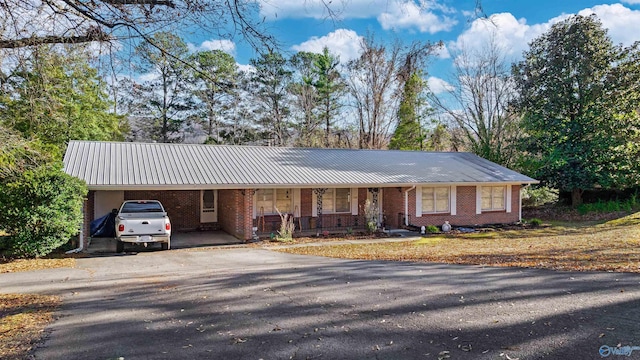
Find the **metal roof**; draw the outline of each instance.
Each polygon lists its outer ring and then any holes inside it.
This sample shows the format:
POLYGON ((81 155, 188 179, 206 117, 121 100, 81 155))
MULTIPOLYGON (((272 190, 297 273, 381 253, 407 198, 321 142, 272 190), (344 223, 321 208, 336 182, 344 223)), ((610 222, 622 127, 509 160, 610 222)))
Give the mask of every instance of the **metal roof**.
POLYGON ((84 141, 70 141, 64 159, 64 171, 87 182, 89 189, 118 189, 153 188, 162 189, 271 187, 352 186, 409 186, 418 184, 537 183, 533 179, 469 153, 455 152, 433 152, 378 150, 324 149, 246 146, 84 141))

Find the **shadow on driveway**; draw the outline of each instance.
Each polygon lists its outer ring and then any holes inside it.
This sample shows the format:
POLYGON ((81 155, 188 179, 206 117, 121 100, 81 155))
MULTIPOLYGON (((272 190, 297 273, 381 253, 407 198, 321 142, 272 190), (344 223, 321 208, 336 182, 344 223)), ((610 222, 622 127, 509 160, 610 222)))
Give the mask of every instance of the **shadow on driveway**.
MULTIPOLYGON (((64 296, 64 307, 50 328, 47 341, 34 353, 38 359, 211 359, 445 359, 582 359, 600 359, 599 348, 603 345, 640 345, 640 276, 635 274, 554 272, 545 270, 497 268, 438 264, 343 260, 278 253, 260 249, 238 248, 146 253, 137 256, 79 259, 78 268, 25 274, 0 274, 0 286, 3 290, 58 294, 64 296)), ((634 352, 631 358, 640 358, 640 352, 634 352)))

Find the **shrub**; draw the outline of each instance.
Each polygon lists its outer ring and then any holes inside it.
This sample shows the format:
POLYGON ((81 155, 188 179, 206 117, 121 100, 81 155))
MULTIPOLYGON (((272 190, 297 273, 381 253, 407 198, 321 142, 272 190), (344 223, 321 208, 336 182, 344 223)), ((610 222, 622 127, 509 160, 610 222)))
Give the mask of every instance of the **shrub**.
POLYGON ((529 224, 534 227, 538 227, 538 226, 542 225, 542 220, 537 218, 533 218, 528 221, 529 224))
POLYGON ((438 227, 433 225, 429 225, 425 227, 426 232, 431 233, 438 233, 440 231, 438 227))
POLYGON ((364 209, 366 221, 367 229, 370 233, 374 233, 378 228, 379 211, 378 207, 374 205, 368 198, 365 202, 364 209))
POLYGON ((530 206, 534 207, 557 202, 559 198, 559 190, 543 186, 527 186, 522 188, 522 202, 523 206, 530 206))
POLYGON ((586 203, 580 204, 577 208, 577 210, 580 215, 584 215, 592 212, 601 213, 624 211, 628 212, 632 211, 638 207, 637 193, 632 195, 632 196, 625 200, 616 200, 606 201, 599 200, 594 203, 586 203))
POLYGON ((40 257, 48 254, 65 243, 73 236, 77 234, 82 220, 82 203, 87 191, 86 186, 82 181, 64 173, 60 163, 37 166, 4 179, 0 183, 0 230, 6 232, 4 244, 6 254, 13 257, 40 257))
POLYGON ((295 229, 295 225, 293 216, 291 216, 287 213, 283 214, 277 209, 276 209, 281 219, 280 229, 276 238, 277 241, 285 242, 289 242, 293 241, 293 233, 295 229))

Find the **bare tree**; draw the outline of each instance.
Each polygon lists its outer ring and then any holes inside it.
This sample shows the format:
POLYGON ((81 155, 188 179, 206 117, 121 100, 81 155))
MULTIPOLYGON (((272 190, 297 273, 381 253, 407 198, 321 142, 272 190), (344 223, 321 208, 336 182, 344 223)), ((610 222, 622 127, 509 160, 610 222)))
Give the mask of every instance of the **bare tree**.
POLYGON ((0 33, 0 48, 17 48, 44 44, 77 43, 97 41, 124 40, 132 36, 150 41, 150 35, 159 30, 166 31, 173 26, 197 26, 209 32, 216 32, 226 39, 238 33, 252 44, 265 43, 273 43, 274 39, 262 30, 257 15, 260 6, 255 2, 248 0, 94 0, 90 1, 76 0, 42 0, 38 1, 20 0, 0 0, 0 13, 5 20, 4 31, 0 33))
POLYGON ((347 66, 349 74, 347 84, 356 117, 359 136, 358 143, 358 148, 373 148, 377 149, 384 148, 388 142, 390 129, 394 122, 396 110, 398 102, 396 76, 398 60, 401 55, 401 45, 397 42, 388 48, 385 44, 376 43, 371 35, 362 40, 360 57, 349 62, 347 66))
POLYGON ((481 50, 474 51, 464 47, 457 55, 454 61, 454 71, 449 81, 451 86, 449 90, 440 95, 430 95, 430 99, 436 110, 440 111, 442 116, 450 118, 452 125, 452 129, 460 129, 452 132, 453 144, 464 144, 464 148, 492 161, 505 165, 510 165, 514 159, 515 153, 515 143, 518 136, 518 125, 519 117, 509 108, 509 104, 516 94, 509 66, 505 58, 504 52, 492 38, 487 46, 481 50))
POLYGON ((348 75, 347 84, 351 105, 354 109, 357 122, 359 148, 385 148, 389 142, 391 130, 398 124, 398 108, 406 83, 416 76, 423 74, 430 55, 437 46, 429 42, 414 42, 406 47, 399 40, 389 45, 377 42, 371 35, 364 38, 361 42, 361 55, 347 64, 348 75))

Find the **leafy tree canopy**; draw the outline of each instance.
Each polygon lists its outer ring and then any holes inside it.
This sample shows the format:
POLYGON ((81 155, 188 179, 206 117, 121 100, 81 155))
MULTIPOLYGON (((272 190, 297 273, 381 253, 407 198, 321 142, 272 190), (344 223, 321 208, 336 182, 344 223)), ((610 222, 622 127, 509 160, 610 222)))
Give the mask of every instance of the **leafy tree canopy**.
POLYGON ((30 57, 18 66, 8 75, 6 84, 0 91, 0 124, 19 132, 25 139, 38 138, 42 143, 57 146, 63 152, 69 140, 112 140, 121 138, 123 130, 122 118, 113 113, 106 89, 106 84, 98 74, 96 69, 90 66, 86 55, 82 50, 70 49, 66 54, 62 54, 49 47, 41 47, 34 50, 30 57))
POLYGON ((524 128, 527 134, 523 144, 528 156, 533 175, 552 187, 571 192, 574 206, 580 203, 582 191, 596 187, 609 188, 622 188, 638 184, 640 167, 639 157, 640 119, 638 108, 640 70, 638 43, 626 49, 613 44, 596 15, 588 16, 573 16, 552 26, 550 30, 532 42, 522 61, 514 66, 513 71, 520 97, 514 105, 524 116, 524 128))

